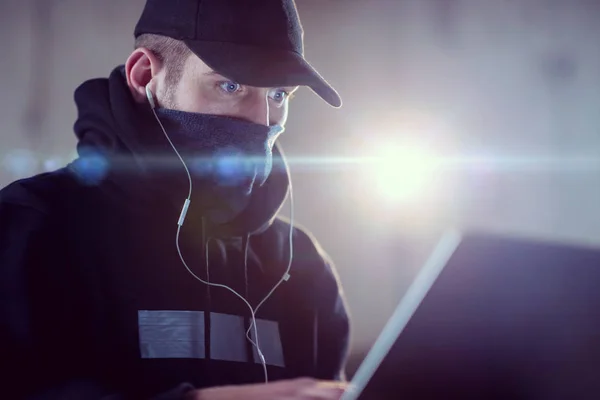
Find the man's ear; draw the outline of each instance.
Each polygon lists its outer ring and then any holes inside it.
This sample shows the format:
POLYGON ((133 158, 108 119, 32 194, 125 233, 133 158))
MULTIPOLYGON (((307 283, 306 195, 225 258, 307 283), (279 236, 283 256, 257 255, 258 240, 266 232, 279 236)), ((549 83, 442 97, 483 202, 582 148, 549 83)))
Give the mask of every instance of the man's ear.
MULTIPOLYGON (((135 102, 142 103, 147 101, 145 88, 152 79, 156 77, 162 68, 162 64, 154 54, 149 50, 145 48, 138 48, 131 53, 126 62, 125 67, 127 82, 135 102)), ((152 88, 154 93, 156 91, 152 88)))

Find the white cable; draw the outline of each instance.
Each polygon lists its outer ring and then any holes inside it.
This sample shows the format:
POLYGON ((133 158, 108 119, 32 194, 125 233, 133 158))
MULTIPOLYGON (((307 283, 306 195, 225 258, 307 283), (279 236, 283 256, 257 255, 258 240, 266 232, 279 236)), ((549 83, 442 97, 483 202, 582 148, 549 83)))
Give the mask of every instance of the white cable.
MULTIPOLYGON (((196 279, 202 283, 209 286, 222 288, 228 290, 243 301, 245 305, 249 308, 252 317, 252 321, 255 321, 255 313, 248 301, 234 290, 227 286, 222 284, 212 283, 206 281, 197 276, 189 267, 185 261, 180 248, 179 242, 179 238, 182 225, 178 225, 176 237, 176 245, 179 256, 184 266, 189 273, 196 279)), ((264 370, 265 374, 265 382, 268 382, 268 379, 266 367, 266 361, 259 347, 251 340, 251 342, 256 348, 264 370)), ((254 322, 254 330, 256 337, 258 337, 258 333, 256 328, 256 324, 254 322)), ((208 255, 205 251, 206 256, 208 255)))
MULTIPOLYGON (((186 172, 189 184, 189 190, 187 198, 187 204, 189 207, 189 202, 191 202, 192 188, 192 181, 190 172, 185 162, 180 154, 172 142, 167 133, 155 110, 152 104, 152 111, 164 134, 174 151, 180 160, 186 172)), ((187 206, 185 209, 187 213, 187 206)))
MULTIPOLYGON (((293 233, 294 211, 293 192, 291 178, 290 176, 289 181, 290 205, 290 218, 289 241, 289 255, 288 264, 285 272, 282 277, 277 283, 265 297, 256 307, 254 310, 255 314, 258 310, 283 282, 288 280, 290 276, 289 272, 290 272, 293 259, 293 233)), ((252 326, 247 330, 246 335, 249 340, 248 335, 252 326)))
MULTIPOLYGON (((293 221, 294 217, 293 204, 293 193, 292 189, 291 178, 289 182, 290 198, 290 220, 289 241, 289 245, 290 251, 288 264, 285 272, 282 277, 271 290, 256 307, 253 311, 253 317, 250 326, 246 332, 246 338, 258 348, 259 348, 257 327, 256 324, 256 320, 254 316, 258 311, 258 310, 274 292, 283 282, 289 280, 289 273, 293 259, 293 221), (254 326, 254 330, 256 338, 256 342, 255 344, 250 336, 250 331, 254 326)), ((265 377, 266 375, 266 368, 265 370, 265 377)), ((268 382, 266 378, 266 382, 268 382)))
MULTIPOLYGON (((241 299, 251 312, 251 323, 246 333, 246 337, 256 349, 262 365, 265 377, 265 383, 268 383, 268 376, 266 360, 260 348, 258 333, 255 315, 258 310, 282 283, 288 280, 293 258, 293 232, 294 210, 292 185, 291 178, 289 180, 290 204, 289 257, 288 265, 284 274, 278 282, 258 305, 254 310, 246 299, 231 288, 225 285, 212 283, 205 281, 196 275, 189 267, 185 261, 180 248, 179 241, 180 232, 188 210, 191 201, 192 189, 192 181, 190 172, 185 162, 168 135, 161 121, 157 114, 150 93, 149 97, 152 111, 165 136, 184 167, 189 181, 189 191, 188 196, 183 206, 178 223, 176 238, 176 247, 180 258, 187 271, 196 279, 202 283, 210 286, 223 288, 228 290, 241 299), (253 327, 256 340, 256 342, 248 335, 253 327)), ((206 258, 205 262, 208 263, 208 242, 207 240, 205 251, 206 258)))

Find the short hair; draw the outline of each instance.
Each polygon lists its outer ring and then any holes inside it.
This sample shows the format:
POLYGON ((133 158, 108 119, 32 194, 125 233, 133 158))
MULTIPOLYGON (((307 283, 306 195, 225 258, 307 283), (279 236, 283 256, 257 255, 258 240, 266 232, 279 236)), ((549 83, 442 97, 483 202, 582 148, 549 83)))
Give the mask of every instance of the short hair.
POLYGON ((142 34, 135 39, 135 49, 141 48, 145 48, 151 51, 163 64, 166 69, 166 77, 165 79, 167 86, 173 87, 177 85, 182 77, 184 66, 186 61, 192 53, 190 49, 181 41, 165 36, 153 34, 142 34))

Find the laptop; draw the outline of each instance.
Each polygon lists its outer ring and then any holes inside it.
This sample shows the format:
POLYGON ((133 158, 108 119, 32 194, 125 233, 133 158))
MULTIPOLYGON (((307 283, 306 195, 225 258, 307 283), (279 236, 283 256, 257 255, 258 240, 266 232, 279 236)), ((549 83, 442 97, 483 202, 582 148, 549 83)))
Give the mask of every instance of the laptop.
POLYGON ((495 234, 446 232, 399 304, 370 351, 352 378, 342 400, 482 399, 583 400, 600 398, 600 250, 530 239, 514 238, 495 234))

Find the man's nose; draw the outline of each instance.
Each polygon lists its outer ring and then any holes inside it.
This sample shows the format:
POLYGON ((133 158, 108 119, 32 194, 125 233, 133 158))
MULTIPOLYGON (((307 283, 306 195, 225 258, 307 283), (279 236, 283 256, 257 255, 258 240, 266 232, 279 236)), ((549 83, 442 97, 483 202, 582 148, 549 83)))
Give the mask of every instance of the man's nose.
POLYGON ((251 122, 262 125, 269 126, 269 105, 267 96, 252 96, 247 102, 243 108, 241 117, 251 122))

